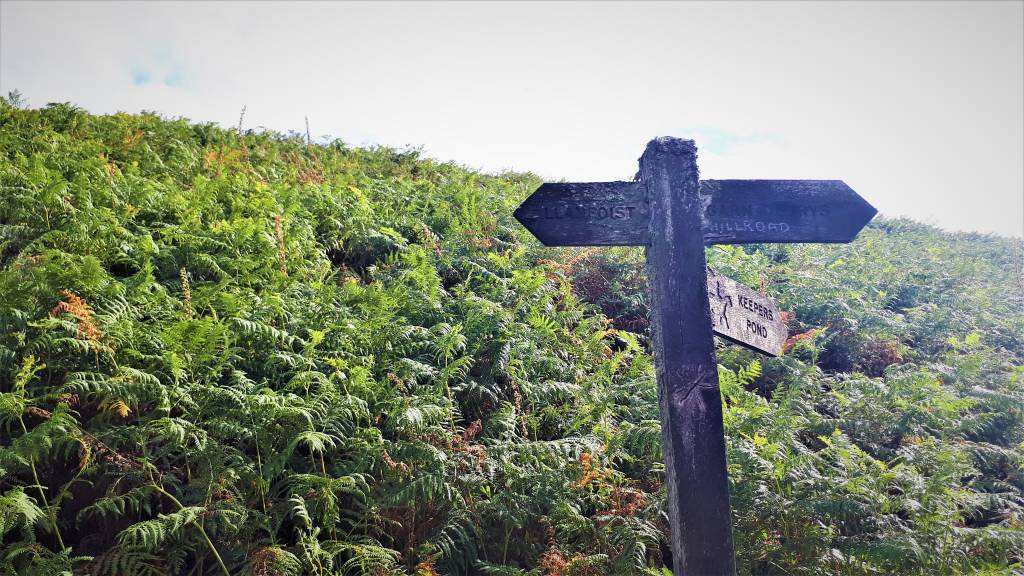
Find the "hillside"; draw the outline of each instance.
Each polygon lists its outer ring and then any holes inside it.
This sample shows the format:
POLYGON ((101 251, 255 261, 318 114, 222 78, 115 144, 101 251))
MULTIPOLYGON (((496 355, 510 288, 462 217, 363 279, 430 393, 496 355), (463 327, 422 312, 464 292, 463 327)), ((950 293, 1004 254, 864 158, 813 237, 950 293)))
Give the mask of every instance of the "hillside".
MULTIPOLYGON (((657 398, 647 340, 642 251, 635 249, 547 249, 511 218, 512 209, 541 182, 529 174, 484 175, 402 150, 307 144, 303 137, 163 119, 155 114, 94 116, 65 103, 28 111, 0 102, 0 573, 123 575, 447 574, 538 575, 666 574, 669 565, 657 398)), ((851 245, 753 245, 707 249, 715 270, 774 296, 791 315, 789 352, 771 360, 719 341, 737 555, 740 574, 1011 574, 1024 558, 1024 314, 1021 241, 975 234, 951 234, 911 221, 876 219, 851 245)))

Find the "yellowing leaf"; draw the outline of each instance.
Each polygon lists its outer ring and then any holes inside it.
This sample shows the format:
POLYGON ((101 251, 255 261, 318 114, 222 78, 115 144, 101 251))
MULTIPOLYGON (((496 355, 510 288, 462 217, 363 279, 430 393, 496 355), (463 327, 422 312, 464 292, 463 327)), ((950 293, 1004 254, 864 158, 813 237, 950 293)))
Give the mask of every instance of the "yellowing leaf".
POLYGON ((108 406, 108 410, 112 411, 116 413, 122 418, 127 418, 131 411, 127 404, 120 400, 116 400, 108 406))

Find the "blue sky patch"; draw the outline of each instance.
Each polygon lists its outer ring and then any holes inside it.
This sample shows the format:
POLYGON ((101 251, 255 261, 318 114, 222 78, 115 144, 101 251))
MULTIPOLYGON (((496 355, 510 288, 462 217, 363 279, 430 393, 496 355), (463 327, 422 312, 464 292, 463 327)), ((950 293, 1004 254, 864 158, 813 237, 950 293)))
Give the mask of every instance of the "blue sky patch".
POLYGON ((133 65, 130 72, 132 84, 140 87, 153 81, 161 82, 166 87, 184 87, 187 83, 187 76, 184 65, 173 53, 169 48, 161 48, 151 52, 143 57, 143 61, 133 65))
POLYGON ((180 87, 184 85, 185 81, 185 75, 183 67, 180 63, 175 63, 165 75, 163 81, 166 86, 173 87, 180 87))
POLYGON ((137 66, 132 68, 131 73, 131 78, 132 84, 136 86, 140 86, 149 82, 150 78, 150 73, 146 70, 137 66))
POLYGON ((702 151, 717 155, 723 155, 733 150, 736 146, 741 144, 762 143, 766 142, 779 143, 781 138, 774 136, 759 134, 739 134, 715 128, 702 127, 688 129, 683 131, 687 136, 696 139, 702 151))

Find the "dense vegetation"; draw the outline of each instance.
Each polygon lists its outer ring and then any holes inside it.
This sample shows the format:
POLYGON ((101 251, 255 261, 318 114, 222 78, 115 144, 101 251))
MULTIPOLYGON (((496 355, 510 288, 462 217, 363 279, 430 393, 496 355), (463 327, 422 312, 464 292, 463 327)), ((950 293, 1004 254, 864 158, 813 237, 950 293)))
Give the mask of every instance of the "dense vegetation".
MULTIPOLYGON (((404 151, 351 148, 339 141, 310 146, 303 137, 162 119, 155 114, 94 116, 65 103, 31 111, 6 101, 0 107, 0 568, 3 574, 185 575, 386 574, 592 575, 669 573, 662 459, 655 386, 647 343, 641 250, 554 250, 541 247, 510 218, 511 210, 540 182, 529 174, 484 175, 404 151)), ((1024 315, 1020 240, 950 233, 904 220, 878 219, 851 245, 712 247, 707 256, 718 271, 774 295, 791 314, 789 352, 771 360, 719 343, 737 553, 741 574, 1006 574, 1019 565, 1024 544, 1024 315)))

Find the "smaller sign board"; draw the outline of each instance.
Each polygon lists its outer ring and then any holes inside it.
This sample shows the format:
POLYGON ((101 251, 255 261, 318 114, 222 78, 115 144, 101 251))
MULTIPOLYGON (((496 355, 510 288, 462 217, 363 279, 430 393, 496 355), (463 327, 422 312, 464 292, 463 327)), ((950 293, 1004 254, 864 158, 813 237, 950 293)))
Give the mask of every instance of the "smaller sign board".
POLYGON ((770 298, 748 287, 708 269, 707 278, 707 287, 713 330, 718 335, 738 344, 772 356, 780 356, 784 344, 788 336, 788 330, 775 302, 770 298))

